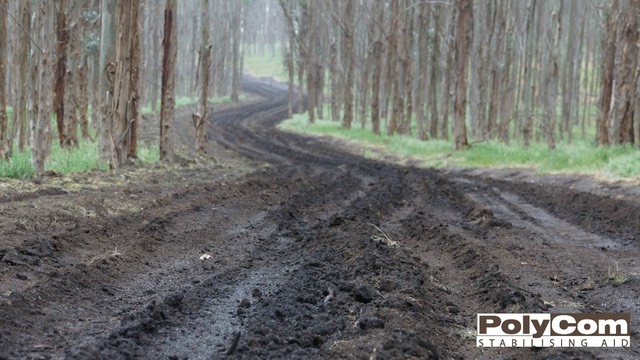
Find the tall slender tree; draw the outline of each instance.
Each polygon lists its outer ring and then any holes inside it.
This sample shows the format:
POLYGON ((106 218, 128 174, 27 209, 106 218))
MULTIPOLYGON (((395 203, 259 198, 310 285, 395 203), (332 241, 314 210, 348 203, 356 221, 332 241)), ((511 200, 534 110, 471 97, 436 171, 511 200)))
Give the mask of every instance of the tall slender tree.
POLYGON ((65 11, 65 0, 56 0, 56 66, 54 90, 55 94, 53 104, 56 116, 56 121, 59 141, 61 147, 65 147, 65 130, 64 125, 65 101, 65 79, 67 71, 67 56, 66 51, 68 40, 68 33, 66 16, 65 11))
POLYGON ((50 35, 54 31, 53 16, 55 10, 52 2, 40 2, 34 10, 34 24, 31 28, 38 29, 37 42, 39 46, 35 48, 35 42, 30 43, 34 46, 31 50, 34 55, 31 63, 32 99, 32 113, 30 118, 31 148, 31 158, 36 180, 40 180, 44 174, 46 163, 50 155, 51 140, 52 136, 51 129, 51 116, 52 110, 51 93, 46 89, 51 89, 53 84, 53 44, 50 35))
POLYGON ((164 29, 162 43, 163 50, 162 63, 161 109, 160 128, 160 161, 173 162, 174 158, 173 127, 174 120, 175 78, 175 69, 177 57, 177 21, 176 0, 166 0, 164 16, 164 29))
POLYGON ((201 88, 200 99, 197 113, 193 114, 193 119, 195 128, 196 148, 196 153, 201 154, 206 153, 206 135, 208 120, 208 97, 209 81, 211 62, 211 46, 209 42, 209 7, 206 0, 200 0, 201 22, 201 38, 200 57, 199 61, 200 65, 199 75, 201 78, 201 88))
POLYGON ((0 159, 5 159, 11 157, 11 152, 8 127, 7 105, 6 92, 6 63, 8 43, 7 32, 7 16, 6 14, 7 4, 6 0, 0 0, 0 83, 0 159))
POLYGON ((454 116, 454 149, 459 150, 471 147, 470 146, 467 139, 466 122, 467 90, 467 73, 469 58, 469 51, 473 35, 472 33, 473 25, 472 0, 459 0, 457 4, 458 15, 456 41, 456 58, 455 65, 457 76, 455 91, 454 116))

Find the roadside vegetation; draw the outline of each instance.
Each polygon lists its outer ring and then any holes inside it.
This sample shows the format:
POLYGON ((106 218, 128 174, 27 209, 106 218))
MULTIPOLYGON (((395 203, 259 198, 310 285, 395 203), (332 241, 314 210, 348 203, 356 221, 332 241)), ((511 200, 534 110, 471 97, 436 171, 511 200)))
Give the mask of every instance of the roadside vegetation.
MULTIPOLYGON (((47 165, 47 172, 54 174, 65 174, 95 170, 103 171, 108 169, 107 165, 99 161, 98 144, 96 140, 97 132, 92 129, 91 134, 93 141, 79 140, 78 147, 62 148, 58 142, 52 141, 50 158, 47 165)), ((0 178, 23 179, 33 178, 35 174, 32 162, 30 149, 21 152, 14 146, 13 156, 5 161, 0 161, 0 178)), ((137 162, 153 164, 159 161, 159 147, 154 144, 141 143, 138 148, 137 155, 137 162)), ((199 100, 194 97, 178 97, 175 102, 175 108, 181 108, 195 105, 199 100)), ((209 98, 208 103, 217 105, 233 103, 229 96, 209 98)), ((151 103, 140 109, 143 114, 152 114, 151 103)), ((52 120, 53 138, 58 138, 54 120, 52 120)), ((155 113, 160 111, 159 102, 155 113)), ((244 100, 244 95, 240 95, 240 101, 244 100)), ((11 116, 11 108, 6 112, 11 116)))
POLYGON ((399 135, 387 136, 384 132, 380 135, 376 135, 367 127, 356 126, 348 130, 343 128, 340 123, 328 120, 316 120, 315 124, 310 124, 308 114, 303 112, 280 124, 280 129, 312 135, 331 136, 352 142, 360 147, 362 155, 373 158, 380 158, 382 154, 393 155, 402 159, 412 159, 427 167, 439 168, 456 166, 467 167, 509 168, 524 167, 535 169, 540 174, 558 173, 573 174, 588 174, 607 179, 620 179, 640 176, 640 152, 632 145, 620 145, 608 147, 595 147, 593 143, 593 131, 587 131, 586 136, 582 137, 580 131, 576 131, 572 143, 560 142, 555 149, 549 149, 544 142, 532 142, 527 149, 517 142, 508 145, 499 141, 473 142, 471 148, 460 151, 453 151, 452 140, 434 140, 422 141, 411 135, 399 135))

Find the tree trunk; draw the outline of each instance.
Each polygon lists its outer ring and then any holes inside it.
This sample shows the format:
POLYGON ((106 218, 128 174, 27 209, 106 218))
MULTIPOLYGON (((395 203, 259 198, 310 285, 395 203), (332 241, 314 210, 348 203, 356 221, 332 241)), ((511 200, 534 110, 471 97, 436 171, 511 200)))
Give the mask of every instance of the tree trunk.
MULTIPOLYGON (((294 87, 295 75, 294 61, 295 41, 295 35, 293 25, 290 19, 287 23, 287 27, 289 36, 289 48, 286 57, 288 73, 288 98, 289 102, 288 107, 288 117, 292 118, 294 109, 295 95, 294 87)), ((291 6, 291 2, 289 2, 289 6, 291 6)))
POLYGON ((304 94, 305 84, 304 79, 305 71, 305 64, 303 60, 305 55, 303 54, 299 54, 298 59, 297 65, 298 69, 298 98, 297 102, 298 108, 298 113, 304 113, 304 94))
POLYGON ((504 64, 505 43, 506 15, 506 10, 504 4, 497 4, 496 34, 493 45, 493 53, 496 59, 491 66, 491 81, 488 112, 487 120, 486 135, 486 139, 494 139, 496 135, 497 125, 499 117, 500 102, 503 100, 500 97, 502 79, 503 73, 502 65, 504 64))
POLYGON ((99 133, 99 149, 101 162, 110 166, 118 161, 112 156, 115 152, 113 145, 112 124, 113 112, 112 114, 113 91, 114 79, 116 70, 115 61, 115 40, 116 24, 114 17, 116 10, 117 0, 103 0, 102 5, 102 27, 101 34, 100 67, 101 70, 99 80, 99 92, 101 107, 99 133))
POLYGON ((342 127, 350 130, 353 119, 354 97, 353 89, 354 79, 354 67, 355 63, 354 48, 354 6, 355 0, 347 0, 346 2, 343 25, 344 27, 344 55, 346 71, 344 90, 344 113, 342 123, 342 127))
POLYGON ((7 4, 6 0, 0 0, 0 6, 3 6, 0 10, 0 160, 9 158, 11 155, 11 143, 8 129, 8 125, 6 93, 6 62, 8 45, 7 30, 7 17, 5 9, 7 9, 7 4))
MULTIPOLYGON (((534 52, 534 39, 535 35, 532 30, 536 11, 537 0, 532 0, 528 10, 528 14, 526 24, 526 39, 524 57, 525 64, 521 81, 521 92, 522 96, 521 101, 523 103, 525 120, 521 127, 524 142, 524 146, 528 148, 533 135, 533 119, 534 115, 533 102, 534 91, 533 90, 533 77, 534 57, 532 53, 534 52)), ((520 127, 517 125, 515 131, 520 127)), ((520 123, 518 116, 517 123, 520 123)))
MULTIPOLYGON (((31 13, 28 1, 22 1, 20 5, 21 26, 23 30, 14 32, 14 43, 15 47, 13 64, 15 68, 14 75, 16 82, 14 89, 16 95, 14 99, 13 120, 10 140, 15 138, 15 134, 18 133, 18 152, 24 152, 27 144, 29 118, 27 109, 28 95, 27 74, 28 66, 31 62, 29 56, 31 44, 28 34, 31 30, 31 13)), ((12 146, 8 146, 9 151, 12 151, 12 146)))
POLYGON ((572 108, 574 95, 576 71, 575 71, 577 59, 576 55, 577 47, 577 20, 578 0, 571 0, 569 24, 564 75, 562 85, 562 124, 563 132, 567 134, 567 139, 570 144, 572 140, 572 118, 573 112, 572 108))
POLYGON ((402 96, 403 100, 401 112, 401 119, 399 132, 404 135, 411 135, 411 124, 413 113, 413 88, 414 78, 412 73, 413 69, 413 60, 412 62, 414 47, 414 12, 415 4, 411 1, 405 1, 404 19, 402 29, 403 45, 401 66, 402 64, 402 96))
MULTIPOLYGON (((514 105, 516 97, 516 83, 515 79, 517 75, 517 69, 513 62, 515 55, 515 46, 512 33, 514 33, 516 20, 512 15, 506 24, 505 34, 508 36, 505 42, 504 51, 504 65, 500 79, 500 87, 502 96, 499 108, 498 127, 497 131, 499 139, 509 145, 510 139, 509 126, 514 115, 514 105)), ((510 14, 513 4, 507 3, 506 13, 510 14)))
POLYGON ((64 106, 66 107, 63 112, 64 116, 64 134, 63 143, 64 147, 78 147, 78 135, 77 137, 79 99, 82 95, 81 90, 80 78, 81 58, 82 35, 80 3, 73 2, 69 4, 67 23, 68 28, 66 29, 68 46, 67 49, 68 70, 65 75, 64 88, 64 106))
POLYGON ((560 42, 562 29, 562 3, 559 3, 559 9, 553 11, 551 21, 548 26, 547 42, 554 38, 554 43, 546 49, 544 72, 544 78, 542 87, 545 91, 543 102, 545 111, 544 115, 543 130, 545 134, 546 141, 549 149, 554 149, 556 146, 555 135, 555 131, 557 115, 557 95, 558 91, 559 59, 559 52, 558 50, 560 42), (553 32, 553 21, 556 21, 555 30, 553 32))
POLYGON ((88 89, 88 55, 82 55, 80 67, 78 70, 78 84, 79 82, 78 96, 79 122, 81 130, 81 136, 84 141, 90 141, 91 137, 89 131, 89 124, 87 111, 89 106, 88 89))
POLYGON ((469 57, 469 51, 473 36, 472 32, 473 26, 472 0, 459 0, 457 4, 458 14, 456 41, 456 61, 455 65, 456 69, 457 77, 455 93, 454 114, 454 150, 459 150, 471 147, 467 141, 466 126, 467 88, 467 73, 469 57))
POLYGON ((59 140, 61 147, 65 147, 64 120, 64 110, 66 63, 66 50, 68 38, 65 10, 65 0, 57 0, 56 3, 57 10, 56 23, 56 50, 57 60, 55 80, 54 91, 54 107, 59 140))
MULTIPOLYGON (((383 66, 382 62, 383 50, 382 35, 377 26, 374 26, 372 31, 374 32, 372 60, 373 64, 372 84, 371 89, 372 93, 371 110, 372 132, 375 134, 380 135, 380 90, 381 77, 383 66)), ((373 10, 373 17, 372 22, 377 22, 381 27, 384 19, 384 7, 381 1, 374 1, 373 10)))
POLYGON ((324 117, 324 94, 325 74, 325 70, 321 63, 316 58, 315 65, 315 89, 316 103, 315 105, 318 116, 321 121, 324 117))
POLYGON ((231 100, 234 102, 238 102, 239 85, 241 80, 242 75, 239 70, 240 64, 240 55, 239 51, 240 47, 241 7, 242 2, 238 1, 232 1, 234 9, 232 16, 233 21, 231 25, 232 27, 233 55, 232 87, 231 90, 231 100))
POLYGON ((315 109, 317 97, 316 91, 317 87, 315 83, 317 81, 315 78, 317 70, 315 65, 316 59, 316 45, 317 40, 315 12, 315 7, 319 3, 317 2, 309 2, 304 19, 307 24, 306 39, 300 39, 305 45, 305 57, 304 61, 307 66, 306 72, 307 78, 307 111, 309 118, 309 124, 315 124, 315 109))
POLYGON ((201 22, 201 35, 202 33, 200 52, 200 75, 202 79, 201 84, 201 93, 198 112, 193 115, 195 129, 196 147, 196 151, 200 156, 206 153, 206 138, 208 119, 208 97, 209 79, 211 63, 211 46, 209 42, 209 10, 206 0, 200 0, 201 22))
POLYGON ((138 130, 141 118, 140 109, 141 104, 140 99, 141 88, 140 75, 141 49, 141 43, 140 28, 141 26, 139 13, 140 11, 140 6, 138 2, 134 2, 131 6, 131 18, 130 31, 129 35, 131 39, 130 49, 131 57, 129 68, 130 88, 127 119, 130 130, 128 134, 128 149, 123 149, 123 154, 126 150, 126 158, 137 159, 137 146, 138 130))
POLYGON ((340 76, 340 71, 338 68, 338 63, 337 59, 338 55, 337 48, 337 39, 334 38, 330 43, 329 54, 329 72, 331 75, 331 93, 330 97, 331 119, 333 121, 339 121, 340 117, 340 107, 341 103, 339 99, 340 95, 339 92, 340 76))
MULTIPOLYGON (((438 131, 438 116, 439 118, 438 109, 438 85, 441 69, 439 64, 440 60, 440 41, 441 35, 435 32, 433 39, 431 62, 430 66, 429 93, 430 122, 429 127, 429 134, 432 139, 436 139, 438 131)), ((442 11, 439 5, 434 12, 434 25, 436 29, 440 29, 442 21, 441 22, 442 11)))
POLYGON ((617 1, 611 1, 611 7, 607 15, 606 28, 603 32, 601 46, 601 64, 600 68, 601 82, 601 86, 599 104, 599 115, 597 123, 597 128, 596 141, 598 146, 605 146, 609 145, 609 123, 613 90, 613 86, 615 63, 618 13, 617 8, 617 1))
POLYGON ((418 64, 422 64, 418 68, 418 74, 416 94, 416 115, 417 135, 420 140, 424 140, 428 139, 426 118, 425 115, 425 93, 429 68, 426 64, 428 63, 428 47, 429 43, 428 38, 428 10, 426 5, 418 5, 418 22, 417 26, 418 36, 418 64))
POLYGON ((36 40, 40 47, 31 49, 33 54, 31 75, 32 79, 32 112, 30 121, 31 135, 31 158, 36 180, 40 180, 44 173, 45 165, 50 155, 51 143, 51 93, 46 89, 51 89, 53 84, 52 47, 50 34, 54 31, 53 18, 54 6, 52 2, 40 3, 40 9, 34 9, 35 19, 33 29, 40 29, 36 40))
POLYGON ((177 35, 176 0, 166 0, 164 19, 164 33, 162 43, 163 50, 162 65, 161 107, 160 134, 160 161, 173 162, 174 158, 174 149, 172 129, 174 120, 175 80, 175 66, 177 58, 177 35))
POLYGON ((634 135, 634 116, 636 97, 635 98, 638 76, 638 42, 640 39, 640 33, 638 28, 640 12, 640 4, 636 1, 624 1, 625 6, 622 15, 621 49, 620 61, 615 73, 615 110, 614 127, 616 136, 613 140, 619 144, 632 144, 635 142, 634 135))
MULTIPOLYGON (((451 84, 456 80, 453 72, 454 66, 449 65, 445 67, 446 71, 442 78, 441 107, 440 105, 441 113, 441 121, 439 121, 441 134, 441 138, 445 140, 449 140, 449 114, 451 106, 451 94, 450 92, 451 84)), ((454 39, 456 31, 455 20, 455 12, 451 11, 449 18, 448 29, 448 35, 446 58, 446 64, 453 64, 455 60, 454 53, 455 55, 455 48, 454 50, 455 43, 454 39)))
POLYGON ((136 49, 139 45, 138 17, 139 9, 139 2, 118 2, 117 23, 116 56, 112 110, 112 149, 113 150, 111 168, 121 167, 126 161, 131 151, 131 146, 138 115, 137 104, 138 100, 137 89, 137 78, 139 53, 136 49))
POLYGON ((385 94, 385 105, 388 109, 385 113, 387 135, 393 135, 397 128, 399 103, 401 100, 401 95, 398 94, 399 90, 398 61, 398 24, 400 17, 400 9, 399 0, 392 0, 390 5, 391 9, 391 22, 388 34, 387 71, 385 82, 386 91, 385 94), (391 115, 389 116, 388 106, 391 105, 391 115))
POLYGON ((161 48, 161 39, 162 35, 160 26, 162 19, 162 7, 160 2, 153 2, 153 18, 151 22, 151 28, 153 40, 152 41, 152 63, 152 77, 150 87, 151 94, 150 99, 151 106, 153 114, 157 114, 160 91, 160 76, 157 75, 161 73, 161 56, 159 56, 161 48))

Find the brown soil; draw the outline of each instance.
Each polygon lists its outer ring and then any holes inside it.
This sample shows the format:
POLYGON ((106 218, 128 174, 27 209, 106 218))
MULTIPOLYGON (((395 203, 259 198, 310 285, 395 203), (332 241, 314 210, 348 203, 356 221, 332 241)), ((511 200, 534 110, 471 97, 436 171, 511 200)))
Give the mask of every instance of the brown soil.
MULTIPOLYGON (((95 173, 48 179, 48 183, 15 190, 15 182, 0 185, 0 358, 149 359, 273 358, 588 359, 638 359, 640 241, 640 200, 634 186, 603 191, 550 182, 532 182, 530 178, 456 170, 445 172, 371 161, 347 152, 333 140, 305 137, 277 131, 273 128, 286 114, 286 93, 279 85, 246 80, 244 90, 257 96, 244 105, 218 109, 212 117, 210 156, 192 161, 186 155, 176 166, 134 167, 109 174, 95 173), (475 347, 475 315, 480 312, 545 312, 550 311, 631 312, 632 321, 632 349, 480 349, 475 347)), ((190 118, 186 112, 176 126, 183 144, 191 144, 190 118)))

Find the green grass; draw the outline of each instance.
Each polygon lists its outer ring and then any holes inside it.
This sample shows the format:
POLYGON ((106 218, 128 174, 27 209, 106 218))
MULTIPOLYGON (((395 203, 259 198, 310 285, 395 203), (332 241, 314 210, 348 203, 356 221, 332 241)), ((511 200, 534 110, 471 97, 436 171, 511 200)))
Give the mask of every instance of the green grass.
MULTIPOLYGON (((97 143, 81 141, 78 148, 66 149, 62 149, 59 144, 54 140, 52 144, 51 155, 45 169, 63 174, 93 170, 106 170, 107 168, 98 161, 99 157, 97 143)), ((30 151, 18 152, 17 148, 11 159, 4 161, 0 161, 0 178, 27 179, 34 177, 34 170, 31 161, 31 156, 30 151)), ((157 147, 148 147, 143 145, 138 147, 138 159, 143 162, 148 163, 158 162, 159 158, 159 151, 157 147)))
POLYGON ((595 147, 591 138, 576 138, 571 145, 561 141, 555 150, 550 150, 544 143, 534 143, 527 150, 518 143, 510 145, 495 141, 476 143, 468 150, 454 152, 451 141, 438 140, 422 141, 410 136, 377 136, 368 129, 362 129, 358 123, 350 130, 342 129, 339 123, 326 120, 319 120, 313 125, 308 125, 308 114, 295 114, 293 119, 287 120, 280 125, 283 130, 319 135, 330 135, 364 145, 362 155, 374 157, 380 156, 380 151, 371 151, 375 149, 404 158, 411 158, 420 161, 424 166, 437 168, 454 166, 471 167, 490 167, 497 168, 524 167, 536 169, 540 174, 557 173, 583 173, 613 179, 640 177, 640 151, 632 146, 595 147))
POLYGON ((20 153, 14 153, 12 158, 8 160, 4 160, 0 161, 0 177, 5 178, 22 179, 33 178, 34 172, 31 162, 30 153, 28 152, 22 152, 20 153))

